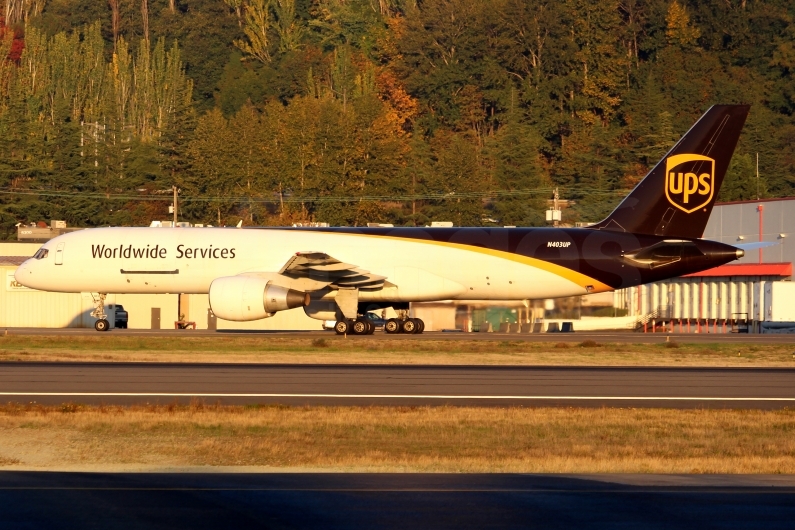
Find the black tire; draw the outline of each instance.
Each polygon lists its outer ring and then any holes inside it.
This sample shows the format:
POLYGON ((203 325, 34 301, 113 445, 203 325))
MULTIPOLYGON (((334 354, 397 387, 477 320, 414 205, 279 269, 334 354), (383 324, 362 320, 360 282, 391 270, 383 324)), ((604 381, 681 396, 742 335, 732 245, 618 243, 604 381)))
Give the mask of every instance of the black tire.
POLYGON ((418 331, 415 333, 420 334, 421 334, 424 332, 425 326, 424 321, 421 319, 416 319, 418 324, 418 331))
POLYGON ((395 334, 400 333, 401 329, 401 322, 397 319, 393 318, 387 320, 384 326, 384 331, 389 334, 395 334))
POLYGON ((107 331, 111 328, 108 321, 104 319, 100 319, 95 322, 95 329, 102 332, 107 331))
POLYGON ((372 335, 375 331, 375 325, 372 320, 371 321, 369 318, 365 319, 364 319, 368 327, 366 334, 368 335, 372 335))
POLYGON ((355 335, 365 335, 369 331, 370 327, 365 319, 356 319, 351 327, 352 333, 355 335))
POLYGON ((337 335, 344 335, 348 333, 350 326, 347 320, 342 320, 335 323, 334 329, 337 335))
POLYGON ((401 327, 402 332, 407 334, 411 334, 416 333, 417 328, 417 324, 415 320, 410 318, 403 321, 401 327))

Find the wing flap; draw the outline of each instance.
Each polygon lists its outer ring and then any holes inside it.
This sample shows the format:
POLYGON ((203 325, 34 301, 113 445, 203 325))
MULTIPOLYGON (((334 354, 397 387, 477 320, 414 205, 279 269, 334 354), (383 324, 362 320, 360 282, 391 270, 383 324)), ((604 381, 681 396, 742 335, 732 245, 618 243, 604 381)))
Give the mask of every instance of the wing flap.
POLYGON ((377 289, 383 287, 386 277, 371 273, 352 264, 342 262, 323 252, 312 251, 308 252, 298 252, 288 260, 278 273, 291 278, 304 278, 330 286, 340 288, 354 288, 377 289))

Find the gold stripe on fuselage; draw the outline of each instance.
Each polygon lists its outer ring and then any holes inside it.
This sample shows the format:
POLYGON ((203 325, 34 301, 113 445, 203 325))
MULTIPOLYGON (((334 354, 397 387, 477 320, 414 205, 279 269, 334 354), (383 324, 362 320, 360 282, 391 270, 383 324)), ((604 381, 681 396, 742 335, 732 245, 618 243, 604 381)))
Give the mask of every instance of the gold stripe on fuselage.
POLYGON ((340 232, 329 232, 330 233, 358 237, 364 237, 390 239, 395 241, 410 242, 429 244, 479 253, 512 261, 540 269, 561 277, 581 286, 584 290, 588 287, 593 288, 587 291, 595 293, 615 290, 612 287, 586 275, 559 265, 542 260, 510 252, 459 243, 454 243, 441 241, 385 235, 379 235, 362 233, 340 232))

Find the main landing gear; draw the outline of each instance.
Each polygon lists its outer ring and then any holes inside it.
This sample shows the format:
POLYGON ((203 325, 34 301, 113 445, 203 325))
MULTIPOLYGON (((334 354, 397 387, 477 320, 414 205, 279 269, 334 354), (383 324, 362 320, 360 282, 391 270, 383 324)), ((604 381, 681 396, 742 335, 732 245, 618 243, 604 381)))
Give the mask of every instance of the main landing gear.
MULTIPOLYGON (((369 318, 364 317, 354 320, 341 320, 336 322, 334 329, 337 335, 342 335, 348 334, 359 335, 372 335, 375 330, 375 325, 369 318)), ((394 318, 386 321, 384 325, 384 331, 388 334, 404 333, 407 334, 421 334, 425 328, 424 322, 420 319, 416 318, 394 318)))
POLYGON ((98 293, 96 296, 92 293, 93 302, 96 308, 89 314, 93 317, 99 319, 95 322, 94 326, 97 331, 108 331, 110 328, 110 324, 107 318, 105 311, 104 305, 107 294, 105 293, 98 293))
POLYGON ((385 332, 389 334, 403 333, 406 334, 419 334, 423 333, 425 326, 424 322, 418 318, 409 318, 407 309, 402 309, 397 311, 398 317, 387 320, 384 326, 385 332))
POLYGON ((374 333, 375 329, 374 323, 368 318, 358 318, 355 320, 345 320, 337 321, 334 328, 337 335, 351 334, 358 335, 370 335, 374 333))
POLYGON ((425 328, 424 322, 418 318, 407 318, 402 320, 400 319, 395 318, 387 320, 387 321, 384 327, 385 332, 389 334, 403 333, 406 334, 422 334, 425 328))

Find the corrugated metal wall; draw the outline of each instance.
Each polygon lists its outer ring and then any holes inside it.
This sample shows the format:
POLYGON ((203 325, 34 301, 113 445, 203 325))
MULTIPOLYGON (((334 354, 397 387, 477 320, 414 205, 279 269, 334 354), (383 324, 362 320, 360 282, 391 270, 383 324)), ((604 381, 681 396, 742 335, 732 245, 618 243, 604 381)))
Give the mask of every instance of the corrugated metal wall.
MULTIPOLYGON (((7 327, 85 327, 86 310, 81 294, 51 293, 31 290, 15 284, 13 280, 13 273, 17 267, 0 267, 0 274, 2 274, 2 284, 0 284, 0 326, 7 327)), ((87 309, 89 313, 94 308, 90 304, 87 309)))
POLYGON ((174 321, 178 319, 178 296, 174 294, 119 294, 107 296, 116 303, 122 305, 129 315, 128 329, 152 329, 152 308, 160 309, 160 329, 174 329, 174 321))
POLYGON ((764 286, 770 282, 781 281, 779 277, 733 277, 723 278, 707 277, 705 278, 676 278, 657 283, 624 289, 615 292, 614 301, 616 308, 627 309, 630 315, 641 316, 657 313, 661 318, 688 319, 728 319, 747 318, 737 315, 746 313, 749 320, 764 320, 764 286))
MULTIPOLYGON (((669 318, 682 319, 735 319, 737 314, 748 313, 748 320, 764 320, 764 287, 767 282, 782 281, 780 277, 738 277, 677 278, 643 286, 617 290, 614 295, 614 307, 628 309, 630 315, 642 316, 656 312, 669 318)), ((789 240, 795 236, 795 198, 785 200, 757 201, 732 204, 716 205, 711 215, 703 237, 729 244, 754 242, 759 240, 759 205, 763 206, 762 218, 763 240, 779 243, 763 250, 764 262, 795 262, 795 244, 789 240)), ((756 263, 760 260, 758 251, 749 251, 742 259, 732 263, 756 263)))
MULTIPOLYGON (((780 244, 762 249, 763 262, 795 262, 795 199, 744 202, 742 203, 715 205, 702 238, 732 244, 754 242, 759 240, 759 213, 756 209, 759 205, 763 206, 762 219, 763 241, 776 242, 780 244)), ((759 250, 748 251, 745 256, 734 263, 757 263, 759 259, 759 250)))

